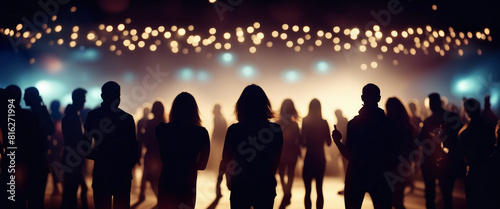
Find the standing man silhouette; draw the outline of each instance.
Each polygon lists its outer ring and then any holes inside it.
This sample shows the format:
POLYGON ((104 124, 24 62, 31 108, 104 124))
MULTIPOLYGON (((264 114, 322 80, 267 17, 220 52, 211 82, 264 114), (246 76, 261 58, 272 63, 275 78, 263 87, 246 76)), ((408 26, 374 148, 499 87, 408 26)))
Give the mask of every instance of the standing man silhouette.
POLYGON ((48 154, 48 142, 49 136, 53 135, 55 130, 54 124, 37 88, 33 87, 29 87, 25 89, 24 99, 25 103, 36 116, 36 117, 39 122, 41 130, 41 147, 36 148, 39 152, 35 155, 38 156, 30 162, 32 171, 29 176, 29 185, 28 208, 44 208, 45 191, 49 170, 47 158, 48 154))
POLYGON ((425 158, 420 166, 425 185, 426 209, 435 209, 435 194, 436 180, 438 180, 440 189, 443 196, 444 206, 445 209, 452 209, 452 192, 455 180, 460 175, 465 175, 465 165, 462 170, 459 162, 463 161, 463 156, 460 156, 456 149, 458 144, 458 133, 462 126, 462 123, 458 114, 443 110, 441 96, 437 93, 432 93, 428 96, 429 100, 429 106, 433 114, 425 119, 419 136, 417 140, 417 144, 422 147, 424 154, 426 154, 425 158))
MULTIPOLYGON (((65 110, 65 114, 62 120, 62 131, 64 139, 64 142, 66 149, 64 149, 62 159, 69 159, 68 155, 70 155, 69 150, 78 151, 78 144, 83 140, 82 121, 80 115, 80 111, 83 110, 86 99, 85 98, 87 91, 81 88, 77 88, 72 93, 72 103, 67 106, 65 110)), ((63 188, 63 192, 62 209, 66 209, 77 208, 77 197, 78 187, 81 186, 81 203, 83 209, 88 209, 87 194, 88 189, 84 179, 82 167, 85 166, 83 158, 81 158, 80 162, 74 164, 65 160, 61 162, 67 166, 71 166, 73 170, 64 173, 63 188)))
POLYGON ((132 169, 137 162, 139 157, 138 143, 136 139, 135 124, 133 117, 129 114, 118 108, 120 101, 120 87, 115 81, 109 81, 102 86, 102 91, 101 96, 103 100, 101 107, 89 112, 85 124, 85 139, 94 144, 87 158, 94 160, 93 181, 92 185, 94 193, 94 201, 96 209, 126 209, 130 208, 130 197, 132 173, 132 169))
POLYGON ((366 192, 368 192, 372 198, 373 204, 375 209, 391 209, 392 193, 389 184, 386 180, 384 175, 387 171, 391 171, 397 163, 397 158, 399 147, 397 140, 394 122, 387 117, 382 109, 377 106, 380 99, 380 88, 374 84, 369 83, 363 87, 361 98, 364 103, 363 107, 359 111, 359 115, 348 122, 347 129, 347 136, 346 145, 341 143, 342 135, 336 126, 332 134, 334 141, 342 155, 349 161, 346 174, 345 187, 345 203, 346 209, 360 209, 366 192))

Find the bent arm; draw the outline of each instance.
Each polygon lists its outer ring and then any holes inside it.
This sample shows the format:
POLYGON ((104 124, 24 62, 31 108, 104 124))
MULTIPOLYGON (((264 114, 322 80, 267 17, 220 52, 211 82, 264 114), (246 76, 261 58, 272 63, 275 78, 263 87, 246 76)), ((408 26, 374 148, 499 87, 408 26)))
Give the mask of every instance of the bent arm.
POLYGON ((335 143, 343 157, 350 161, 351 157, 351 156, 350 152, 348 148, 350 143, 353 143, 348 138, 345 146, 341 141, 342 137, 352 136, 350 128, 350 127, 348 124, 347 131, 347 136, 342 136, 342 135, 335 127, 335 129, 332 134, 335 143))

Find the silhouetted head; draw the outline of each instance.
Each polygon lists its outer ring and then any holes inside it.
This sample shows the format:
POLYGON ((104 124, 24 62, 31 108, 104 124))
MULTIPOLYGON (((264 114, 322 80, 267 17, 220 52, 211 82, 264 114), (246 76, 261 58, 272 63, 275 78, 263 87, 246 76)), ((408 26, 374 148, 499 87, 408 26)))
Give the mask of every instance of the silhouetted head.
POLYGON ((115 102, 118 104, 115 104, 116 108, 119 104, 120 94, 120 88, 119 84, 113 81, 108 81, 102 86, 101 91, 101 98, 102 98, 104 103, 111 103, 115 102))
POLYGON ((387 100, 386 105, 386 114, 388 117, 393 119, 400 123, 405 122, 409 122, 409 116, 407 111, 403 104, 399 99, 395 97, 392 97, 387 100))
POLYGON ((412 114, 415 115, 415 112, 416 114, 418 107, 417 109, 417 105, 413 102, 410 102, 409 105, 409 109, 412 114))
POLYGON ((343 118, 343 113, 341 109, 336 109, 335 111, 335 115, 337 119, 339 118, 343 118))
POLYGON ((313 118, 322 119, 322 114, 320 101, 317 99, 315 98, 310 102, 309 107, 309 112, 307 116, 309 118, 313 118))
POLYGON ((194 97, 190 94, 186 92, 183 92, 177 95, 172 104, 172 107, 170 111, 169 117, 169 121, 178 123, 187 124, 191 124, 201 126, 201 120, 199 116, 199 110, 196 102, 194 97))
POLYGON ((297 121, 299 117, 296 109, 292 100, 290 99, 285 99, 282 103, 280 110, 280 119, 283 120, 293 121, 297 121))
POLYGON ((143 110, 143 117, 147 118, 150 112, 151 112, 149 107, 145 107, 143 110))
POLYGON ((13 99, 14 101, 14 105, 17 107, 21 107, 19 106, 22 95, 22 92, 19 86, 15 85, 10 85, 5 88, 5 93, 6 99, 13 99))
POLYGON ((465 100, 464 104, 464 108, 467 113, 467 114, 471 119, 477 117, 479 117, 481 112, 480 110, 481 108, 480 104, 476 99, 470 98, 466 100, 465 100))
POLYGON ((163 103, 159 101, 155 101, 152 106, 152 108, 151 113, 155 116, 153 117, 158 118, 162 120, 162 122, 165 122, 165 109, 163 103))
POLYGON ((487 109, 491 108, 490 97, 490 95, 486 95, 484 98, 484 103, 485 101, 484 105, 485 109, 487 109))
POLYGON ((216 104, 214 105, 213 114, 216 115, 220 115, 221 113, 221 105, 220 104, 216 104))
POLYGON ((31 107, 32 106, 42 105, 42 100, 38 90, 36 87, 29 87, 25 89, 24 100, 26 105, 31 107))
POLYGON ((244 89, 237 102, 235 107, 235 111, 238 121, 258 121, 267 120, 274 117, 274 114, 269 100, 267 96, 261 87, 255 84, 251 84, 244 89))
POLYGON ((77 111, 81 111, 83 108, 86 101, 86 95, 87 91, 86 90, 81 88, 76 88, 72 93, 72 99, 73 105, 76 110, 77 111))
POLYGON ((428 95, 429 101, 429 107, 433 112, 437 111, 441 111, 443 110, 442 105, 442 101, 440 95, 437 93, 432 93, 428 95))
POLYGON ((380 100, 381 96, 380 95, 380 90, 378 86, 374 84, 370 83, 363 87, 362 92, 361 98, 365 105, 377 105, 377 104, 380 100))
POLYGON ((51 113, 55 113, 60 112, 60 102, 57 100, 55 100, 51 102, 50 105, 50 109, 51 113))

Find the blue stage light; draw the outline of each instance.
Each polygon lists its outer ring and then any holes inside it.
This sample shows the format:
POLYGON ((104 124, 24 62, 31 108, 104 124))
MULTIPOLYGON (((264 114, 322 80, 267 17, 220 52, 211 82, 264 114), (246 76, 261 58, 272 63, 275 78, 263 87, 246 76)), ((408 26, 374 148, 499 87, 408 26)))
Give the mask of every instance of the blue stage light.
POLYGON ((241 67, 239 71, 240 78, 241 77, 245 79, 254 78, 257 76, 257 70, 252 66, 246 65, 242 67, 241 67))
POLYGON ((193 79, 194 75, 194 73, 192 69, 188 68, 184 68, 180 69, 177 73, 177 78, 181 81, 189 81, 193 79))
POLYGON ((282 73, 282 77, 284 81, 289 82, 291 83, 300 81, 302 76, 300 72, 297 70, 288 70, 282 73))
POLYGON ((211 76, 208 71, 204 70, 199 70, 201 71, 198 71, 196 76, 198 81, 204 82, 208 82, 210 80, 211 76))
POLYGON ((314 68, 315 72, 319 74, 324 74, 328 73, 331 69, 332 67, 328 62, 324 61, 319 61, 315 63, 314 68))
POLYGON ((123 80, 126 82, 133 82, 135 78, 135 76, 133 72, 126 72, 123 76, 123 80))
POLYGON ((235 61, 235 57, 232 53, 228 52, 224 52, 226 53, 222 53, 219 57, 219 60, 221 64, 225 65, 229 65, 234 63, 235 61))

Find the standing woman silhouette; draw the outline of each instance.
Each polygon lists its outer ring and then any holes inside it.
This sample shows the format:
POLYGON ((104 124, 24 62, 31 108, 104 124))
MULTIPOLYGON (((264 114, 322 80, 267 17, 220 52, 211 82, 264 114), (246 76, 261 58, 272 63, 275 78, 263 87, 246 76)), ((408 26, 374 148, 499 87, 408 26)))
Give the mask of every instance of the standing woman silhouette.
POLYGON ((145 185, 147 181, 149 181, 156 197, 158 196, 158 182, 160 177, 161 167, 161 162, 160 151, 158 147, 158 141, 155 135, 155 129, 161 122, 165 123, 166 121, 164 113, 164 105, 159 101, 155 101, 152 106, 151 112, 154 116, 153 119, 147 121, 144 127, 145 131, 142 140, 142 142, 145 146, 147 150, 144 156, 144 169, 143 176, 141 182, 140 193, 139 198, 142 199, 145 195, 145 185))
POLYGON ((303 178, 306 190, 305 197, 305 209, 311 209, 311 188, 312 180, 315 179, 316 183, 317 198, 316 207, 318 209, 322 209, 324 204, 322 186, 326 164, 324 149, 325 142, 329 146, 331 145, 332 141, 329 128, 327 121, 322 118, 321 105, 318 99, 314 99, 310 102, 308 115, 303 119, 302 128, 302 146, 306 147, 307 151, 304 161, 303 174, 303 178))
POLYGON ((293 102, 290 98, 283 101, 280 109, 280 113, 279 120, 276 122, 281 126, 283 133, 283 149, 279 166, 278 170, 281 184, 283 189, 284 195, 280 208, 284 208, 290 204, 292 184, 294 179, 295 169, 298 157, 300 156, 300 130, 297 121, 299 117, 293 102), (286 181, 284 180, 286 175, 286 181))
POLYGON ((276 183, 275 175, 279 164, 283 142, 282 130, 278 124, 269 122, 269 119, 273 117, 271 105, 265 93, 262 88, 254 84, 246 86, 236 104, 235 111, 237 118, 239 122, 232 125, 227 129, 223 151, 223 159, 221 163, 221 170, 225 171, 228 187, 231 191, 230 198, 230 204, 232 209, 250 209, 251 205, 255 209, 273 209, 274 201, 276 194, 276 183))
MULTIPOLYGON (((396 124, 397 128, 394 132, 398 132, 400 141, 398 141, 400 148, 398 154, 407 162, 411 162, 410 156, 411 152, 417 149, 414 139, 416 138, 416 132, 411 122, 408 112, 403 104, 397 97, 392 97, 387 100, 386 105, 386 113, 387 117, 393 120, 396 124)), ((396 182, 394 185, 394 190, 392 193, 392 204, 394 208, 399 209, 405 209, 404 202, 404 193, 406 186, 409 186, 408 182, 411 175, 409 177, 403 178, 401 182, 396 182)), ((414 168, 410 167, 412 170, 414 168)))
POLYGON ((205 169, 208 160, 210 149, 210 144, 208 132, 205 128, 201 126, 201 121, 197 104, 193 96, 186 92, 182 92, 174 99, 169 117, 169 123, 160 123, 156 128, 156 136, 158 140, 159 150, 163 166, 160 175, 158 191, 158 209, 185 208, 194 208, 196 199, 196 191, 197 171, 205 169))

